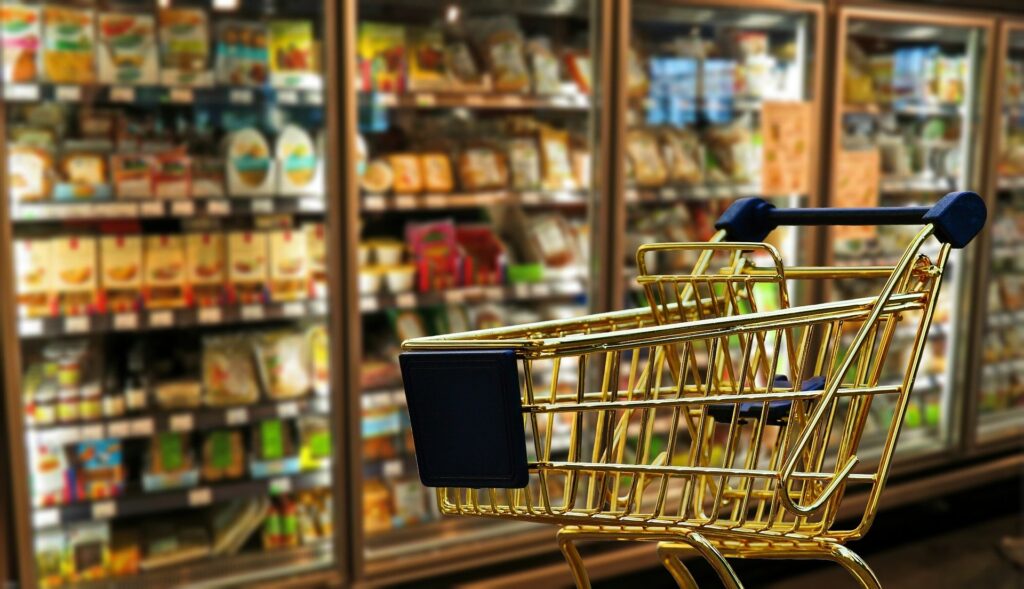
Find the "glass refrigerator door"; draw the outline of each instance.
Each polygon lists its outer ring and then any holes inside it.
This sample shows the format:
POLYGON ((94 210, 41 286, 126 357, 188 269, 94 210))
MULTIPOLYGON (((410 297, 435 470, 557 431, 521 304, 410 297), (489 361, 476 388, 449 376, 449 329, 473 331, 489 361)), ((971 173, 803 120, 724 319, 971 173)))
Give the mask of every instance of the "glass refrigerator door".
POLYGON ((10 272, 17 308, 4 310, 17 324, 6 333, 7 407, 12 429, 23 587, 77 586, 92 581, 133 586, 236 585, 334 568, 330 409, 325 252, 325 165, 329 158, 321 65, 333 34, 324 28, 324 5, 315 0, 221 2, 31 3, 2 3, 4 158, 8 189, 5 270, 10 272))
POLYGON ((412 337, 573 316, 587 313, 593 281, 589 272, 590 220, 595 197, 592 186, 598 50, 596 18, 602 3, 588 0, 446 1, 369 0, 358 3, 356 22, 357 161, 359 216, 357 277, 363 344, 358 383, 362 407, 361 436, 361 514, 366 576, 385 575, 438 562, 439 554, 482 554, 481 541, 515 541, 515 534, 529 528, 521 524, 475 520, 439 520, 433 493, 419 482, 397 359, 400 341, 412 337))
MULTIPOLYGON (((778 2, 777 7, 760 9, 687 6, 655 0, 637 0, 632 3, 632 29, 628 59, 628 104, 624 153, 626 172, 626 237, 622 265, 626 306, 647 305, 643 292, 636 282, 636 250, 641 244, 657 242, 703 241, 712 236, 718 215, 739 197, 763 196, 780 206, 813 206, 817 201, 816 147, 818 120, 816 88, 821 67, 821 12, 813 5, 778 2)), ((789 264, 812 262, 797 245, 808 233, 782 227, 769 238, 789 264)), ((807 293, 799 293, 794 300, 806 300, 807 293)))
MULTIPOLYGON (((837 86, 833 141, 830 207, 929 206, 951 190, 980 190, 980 121, 984 97, 981 92, 986 52, 991 39, 991 21, 872 9, 847 9, 840 12, 840 42, 836 56, 837 86)), ((949 448, 964 372, 962 363, 966 353, 967 278, 965 250, 956 250, 951 258, 899 441, 901 458, 949 448)), ((833 228, 829 241, 833 263, 840 265, 892 265, 919 229, 915 226, 833 228)), ((868 459, 877 456, 892 410, 883 398, 872 403, 873 416, 861 445, 868 459), (878 431, 877 441, 872 445, 872 431, 878 431)), ((883 280, 839 281, 832 284, 833 298, 845 299, 878 294, 883 280)), ((939 245, 934 239, 925 248, 932 257, 939 245)), ((897 338, 914 338, 915 333, 897 331, 897 338)))
POLYGON ((984 293, 987 297, 987 310, 981 343, 982 361, 978 406, 979 418, 977 437, 980 443, 1016 438, 1024 428, 1024 247, 1020 244, 1024 230, 1024 27, 1016 25, 1003 28, 1005 52, 1000 58, 1003 78, 997 159, 997 189, 994 210, 990 211, 990 261, 984 293))

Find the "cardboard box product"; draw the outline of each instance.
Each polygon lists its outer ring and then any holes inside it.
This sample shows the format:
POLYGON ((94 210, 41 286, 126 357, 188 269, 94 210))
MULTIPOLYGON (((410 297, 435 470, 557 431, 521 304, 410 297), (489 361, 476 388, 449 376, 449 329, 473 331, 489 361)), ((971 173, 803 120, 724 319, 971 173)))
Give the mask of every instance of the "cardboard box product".
POLYGON ((109 235, 101 238, 100 245, 101 281, 106 309, 112 312, 122 312, 137 309, 142 289, 143 248, 142 238, 137 235, 109 235))
POLYGON ((309 291, 309 267, 306 235, 302 231, 289 228, 270 232, 270 297, 274 302, 307 299, 309 291))
POLYGON ((61 84, 88 84, 96 82, 95 43, 95 12, 90 9, 61 7, 47 4, 43 9, 43 69, 46 81, 61 84))
POLYGON ((45 239, 21 239, 14 242, 17 294, 20 314, 28 316, 41 316, 50 314, 55 274, 51 258, 52 242, 45 239))
POLYGON ((226 276, 225 249, 225 241, 223 233, 209 232, 199 232, 186 235, 187 281, 191 290, 191 298, 195 304, 202 307, 218 305, 222 303, 226 276))
POLYGON ((104 12, 99 14, 99 77, 101 82, 108 84, 151 85, 158 83, 159 77, 159 68, 157 48, 156 22, 152 15, 115 12, 104 12))
POLYGON ((0 9, 0 43, 3 49, 3 80, 7 83, 30 83, 38 81, 40 50, 42 42, 42 14, 39 6, 15 4, 5 4, 0 9))
POLYGON ((243 304, 264 302, 264 294, 268 279, 268 241, 265 233, 252 231, 234 231, 228 235, 228 273, 229 293, 233 299, 243 304))
POLYGON ((160 76, 162 84, 186 86, 207 86, 212 83, 213 77, 209 62, 209 38, 207 16, 205 10, 195 9, 165 9, 160 10, 158 18, 159 24, 161 66, 160 76))
POLYGON ((327 280, 326 271, 326 242, 325 227, 323 223, 312 223, 304 226, 303 229, 306 236, 307 257, 309 266, 309 273, 313 286, 314 296, 321 298, 325 297, 327 280))
POLYGON ((97 245, 94 237, 64 236, 53 240, 51 258, 55 274, 54 290, 57 297, 60 311, 67 315, 75 315, 86 314, 95 309, 98 302, 97 259, 97 245))
POLYGON ((186 305, 185 255, 184 240, 181 235, 150 235, 145 237, 145 269, 143 289, 146 307, 152 309, 180 308, 186 305))
POLYGON ((117 197, 123 199, 151 198, 155 195, 154 182, 158 164, 152 156, 141 154, 113 154, 111 158, 111 163, 114 186, 114 191, 117 197))
POLYGON ((268 25, 270 49, 270 59, 271 85, 275 87, 318 89, 322 86, 322 80, 318 70, 318 45, 315 41, 312 21, 299 20, 271 20, 268 25))

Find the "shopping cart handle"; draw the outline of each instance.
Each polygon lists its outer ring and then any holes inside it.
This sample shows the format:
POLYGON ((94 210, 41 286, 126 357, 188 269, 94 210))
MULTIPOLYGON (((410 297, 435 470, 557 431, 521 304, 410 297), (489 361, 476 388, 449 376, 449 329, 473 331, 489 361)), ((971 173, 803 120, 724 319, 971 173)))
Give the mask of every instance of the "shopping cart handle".
POLYGON ((715 227, 726 231, 726 241, 762 242, 778 226, 889 225, 920 225, 931 223, 935 228, 935 237, 955 248, 964 248, 984 227, 987 215, 985 203, 976 192, 950 192, 931 207, 826 208, 808 208, 780 209, 760 197, 739 199, 725 211, 716 222, 715 227))

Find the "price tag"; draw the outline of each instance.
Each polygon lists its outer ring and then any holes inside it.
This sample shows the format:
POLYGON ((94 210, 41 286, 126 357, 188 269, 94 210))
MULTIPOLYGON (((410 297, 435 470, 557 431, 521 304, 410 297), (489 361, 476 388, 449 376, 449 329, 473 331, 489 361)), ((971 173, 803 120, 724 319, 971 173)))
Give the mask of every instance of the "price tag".
POLYGON ((476 94, 470 94, 465 96, 465 102, 467 106, 478 106, 483 105, 485 101, 483 96, 476 94))
POLYGON ((388 460, 382 464, 382 473, 385 477, 392 478, 402 477, 404 470, 404 466, 401 460, 388 460))
POLYGON ((39 86, 28 84, 19 84, 15 85, 4 85, 4 99, 12 101, 34 101, 39 100, 40 93, 39 86))
POLYGON ((625 199, 628 201, 637 201, 639 198, 639 192, 635 189, 625 189, 625 199))
POLYGON ((299 104, 300 100, 298 92, 294 90, 282 90, 278 92, 277 96, 279 104, 283 104, 294 105, 299 104))
POLYGON ((403 308, 412 308, 416 307, 417 301, 417 296, 413 293, 402 293, 396 296, 396 303, 398 307, 403 308))
POLYGON ((323 104, 323 98, 322 94, 318 91, 311 91, 306 94, 306 103, 314 106, 318 106, 323 104))
POLYGON ((674 187, 662 188, 661 195, 663 200, 671 200, 678 199, 679 195, 678 191, 674 187))
POLYGON ((424 203, 427 208, 443 208, 447 206, 448 200, 445 196, 441 195, 432 194, 424 196, 424 203))
POLYGON ((194 202, 189 200, 177 200, 172 202, 171 207, 172 215, 177 216, 193 216, 195 213, 195 209, 194 202))
POLYGON ((432 107, 436 105, 437 101, 435 95, 431 93, 421 93, 416 95, 415 96, 415 105, 421 107, 432 107))
POLYGON ((60 511, 57 509, 42 509, 40 510, 36 510, 33 514, 33 524, 34 528, 44 528, 60 525, 60 511))
POLYGON ((363 198, 363 204, 365 210, 374 211, 384 210, 386 207, 386 203, 384 197, 379 195, 368 195, 363 198))
POLYGON ((405 210, 412 209, 416 208, 416 201, 415 197, 406 195, 396 197, 395 202, 395 207, 398 209, 405 210))
POLYGON ((554 289, 558 294, 565 295, 575 295, 583 293, 583 288, 580 283, 572 281, 558 282, 554 284, 554 289))
POLYGON ((522 299, 528 298, 530 295, 530 284, 521 283, 519 284, 515 284, 513 288, 513 293, 515 298, 522 299))
POLYGON ((222 200, 211 200, 207 202, 206 210, 208 215, 215 216, 222 216, 230 214, 230 205, 228 201, 222 200))
POLYGON ((233 104, 251 104, 254 98, 252 90, 244 89, 232 89, 229 94, 229 102, 233 104))
POLYGON ((524 205, 536 205, 540 204, 542 199, 540 194, 536 192, 525 192, 521 194, 521 200, 524 205))
POLYGON ((465 293, 461 290, 454 289, 456 290, 448 290, 444 292, 444 298, 447 303, 452 304, 457 304, 463 302, 465 298, 465 293))
POLYGON ((164 215, 164 206, 163 202, 157 201, 142 202, 138 210, 141 217, 159 217, 164 215))
POLYGON ((135 89, 131 87, 121 86, 113 86, 109 92, 109 98, 111 102, 120 103, 130 103, 135 101, 135 89))
POLYGON ((153 311, 149 313, 148 324, 152 328, 168 327, 172 326, 174 322, 174 313, 170 310, 162 310, 158 311, 153 311))
POLYGON ((227 425, 239 425, 248 423, 249 419, 249 413, 247 408, 241 407, 243 408, 236 408, 225 411, 225 421, 227 425))
POLYGON ((19 335, 25 337, 29 337, 42 335, 43 331, 43 322, 39 319, 21 319, 19 322, 19 335))
POLYGON ((184 413, 180 414, 172 415, 169 422, 169 427, 172 432, 186 432, 191 431, 194 427, 194 422, 193 415, 188 413, 184 413))
POLYGON ((208 505, 212 503, 212 490, 207 487, 191 489, 188 494, 188 505, 192 507, 198 507, 208 505))
POLYGON ((551 294, 551 285, 544 283, 538 283, 533 285, 532 290, 533 296, 538 297, 549 297, 551 294))
POLYGON ((203 307, 198 310, 197 320, 201 324, 216 324, 222 322, 222 311, 220 307, 203 307))
POLYGON ((510 106, 519 106, 523 105, 523 99, 521 96, 513 94, 509 94, 507 95, 501 96, 500 100, 503 105, 510 106))
POLYGON ((194 91, 190 88, 173 88, 170 92, 169 99, 171 102, 180 103, 189 103, 194 101, 194 91))
POLYGON ((278 495, 288 493, 292 490, 292 482, 290 478, 286 477, 278 477, 269 481, 268 489, 270 495, 278 495))
POLYGON ((64 323, 64 331, 70 334, 87 333, 90 329, 90 316, 70 316, 65 318, 64 323))
POLYGON ((55 89, 55 98, 57 101, 68 102, 77 102, 81 100, 82 96, 81 86, 57 86, 55 89))
POLYGON ((129 437, 131 432, 130 427, 130 423, 127 421, 116 421, 108 424, 107 431, 108 437, 117 439, 129 437))
POLYGON ((283 418, 290 417, 296 417, 299 412, 299 408, 297 402, 286 402, 278 404, 277 411, 278 416, 283 418))
POLYGON ((325 208, 324 200, 322 198, 312 197, 299 199, 299 210, 306 212, 322 212, 325 208))
POLYGON ((379 300, 376 298, 378 297, 370 296, 360 298, 360 311, 364 313, 376 312, 379 308, 379 300))
POLYGON ((246 321, 256 321, 264 319, 265 315, 265 310, 263 305, 258 304, 242 305, 241 312, 241 318, 246 321))
POLYGON ((154 430, 154 422, 152 418, 143 418, 139 419, 136 419, 130 422, 130 432, 133 437, 145 437, 153 434, 154 430))
POLYGON ((113 325, 115 330, 121 331, 128 330, 134 330, 138 328, 138 313, 118 313, 114 315, 113 325))
POLYGON ((94 425, 84 426, 80 429, 79 438, 84 441, 97 440, 103 439, 104 435, 104 428, 102 424, 96 424, 94 425))
POLYGON ((286 317, 295 318, 304 316, 306 313, 306 308, 304 304, 300 302, 292 302, 282 305, 282 315, 286 317))
POLYGON ((314 300, 309 303, 310 314, 320 316, 327 314, 327 308, 326 301, 322 300, 314 300))
POLYGON ((253 213, 272 213, 274 209, 274 204, 272 199, 257 199, 252 201, 251 208, 253 213))
POLYGON ((485 288, 484 292, 484 296, 487 300, 494 301, 500 301, 504 299, 504 289, 501 287, 495 286, 485 288))
POLYGON ((117 504, 113 501, 100 501, 92 504, 92 519, 97 520, 110 519, 117 516, 117 504))

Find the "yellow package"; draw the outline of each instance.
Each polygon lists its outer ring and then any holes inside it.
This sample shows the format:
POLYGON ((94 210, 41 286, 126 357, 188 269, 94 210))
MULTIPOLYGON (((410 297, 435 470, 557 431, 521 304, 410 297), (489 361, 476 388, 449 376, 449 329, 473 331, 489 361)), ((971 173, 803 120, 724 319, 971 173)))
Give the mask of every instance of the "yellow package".
POLYGON ((542 186, 547 190, 571 190, 577 188, 571 164, 568 133, 543 126, 540 130, 540 149, 543 173, 542 178, 542 186))
POLYGON ((187 268, 186 277, 191 293, 191 299, 199 307, 218 306, 221 302, 226 275, 225 252, 225 242, 223 234, 215 232, 189 233, 186 238, 186 252, 187 268))
POLYGON ((142 287, 142 237, 130 235, 109 235, 101 238, 100 245, 101 277, 101 286, 104 292, 107 309, 112 312, 122 312, 136 309, 142 287))
POLYGON ((14 242, 16 281, 19 313, 28 316, 40 316, 48 314, 50 310, 50 302, 54 285, 54 275, 51 255, 52 243, 45 239, 22 239, 14 242))
POLYGON ((68 236, 53 239, 51 257, 55 274, 54 290, 59 299, 60 311, 67 315, 87 314, 97 301, 97 251, 96 240, 91 237, 68 236))
POLYGON ((185 256, 184 239, 179 235, 150 235, 145 238, 144 271, 144 296, 147 307, 153 309, 182 307, 186 304, 185 289, 185 256))
POLYGON ((268 249, 266 233, 247 231, 234 231, 228 235, 228 280, 231 297, 241 303, 246 304, 263 302, 263 292, 268 280, 268 249))
POLYGON ((72 84, 88 84, 96 82, 95 44, 95 12, 89 9, 69 8, 48 5, 43 8, 43 22, 44 38, 43 55, 44 73, 47 81, 55 83, 72 84))
POLYGON ((288 228, 271 232, 269 236, 270 252, 270 297, 272 301, 278 302, 304 299, 308 298, 309 282, 309 266, 307 260, 307 242, 305 233, 288 228))

